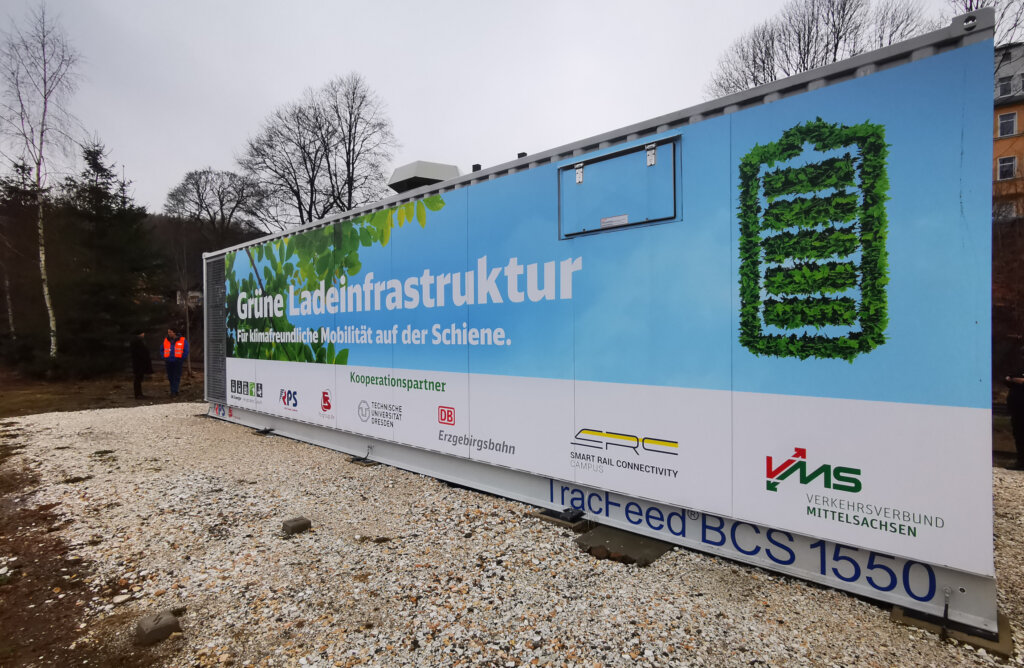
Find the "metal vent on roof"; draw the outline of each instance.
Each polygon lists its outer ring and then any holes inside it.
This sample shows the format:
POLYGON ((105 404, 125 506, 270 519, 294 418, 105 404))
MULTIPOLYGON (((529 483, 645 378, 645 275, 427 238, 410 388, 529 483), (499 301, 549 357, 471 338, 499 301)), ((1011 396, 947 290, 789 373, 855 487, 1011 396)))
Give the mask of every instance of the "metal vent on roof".
POLYGON ((396 192, 401 193, 459 177, 460 173, 457 166, 423 161, 416 161, 406 165, 396 168, 388 184, 390 188, 396 192))

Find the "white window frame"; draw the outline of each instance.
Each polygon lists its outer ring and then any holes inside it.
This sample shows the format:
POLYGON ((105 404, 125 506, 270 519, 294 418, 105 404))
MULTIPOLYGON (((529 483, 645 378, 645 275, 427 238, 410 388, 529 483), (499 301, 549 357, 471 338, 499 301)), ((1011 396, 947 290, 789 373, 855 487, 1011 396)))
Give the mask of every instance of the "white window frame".
POLYGON ((1011 95, 1012 91, 1012 77, 999 77, 996 82, 997 92, 996 97, 1005 97, 1011 95))
POLYGON ((1017 134, 1017 112, 1008 112, 1010 113, 998 114, 998 137, 1005 137, 1017 134), (1007 121, 1012 121, 1012 126, 1009 132, 1004 132, 1003 124, 1005 119, 1007 121))
POLYGON ((1001 181, 1015 178, 1017 174, 1016 156, 1007 156, 998 158, 997 163, 997 180, 1001 181), (1009 166, 1011 170, 1011 174, 1008 176, 1003 176, 1003 170, 1004 166, 1009 166))

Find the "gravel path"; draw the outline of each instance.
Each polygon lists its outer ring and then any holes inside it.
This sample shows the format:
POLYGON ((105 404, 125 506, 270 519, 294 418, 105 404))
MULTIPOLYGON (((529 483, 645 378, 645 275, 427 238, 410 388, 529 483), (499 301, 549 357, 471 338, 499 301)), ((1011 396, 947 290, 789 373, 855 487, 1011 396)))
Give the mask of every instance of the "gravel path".
MULTIPOLYGON (((530 516, 530 506, 462 489, 387 466, 360 467, 341 454, 204 417, 205 403, 36 415, 15 420, 26 450, 16 457, 35 471, 43 484, 25 503, 52 504, 69 522, 58 533, 72 545, 72 554, 95 562, 83 605, 86 625, 77 644, 104 650, 130 646, 137 618, 147 613, 184 605, 183 634, 162 642, 156 659, 168 665, 306 665, 455 666, 459 665, 746 666, 755 665, 930 666, 985 665, 1005 663, 974 649, 890 622, 888 609, 832 590, 687 550, 674 550, 644 569, 591 558, 574 547, 574 535, 530 516), (285 540, 280 530, 282 520, 298 515, 312 519, 314 530, 285 540)), ((1017 645, 1024 640, 1024 473, 994 470, 996 554, 1001 610, 1011 618, 1017 645)))

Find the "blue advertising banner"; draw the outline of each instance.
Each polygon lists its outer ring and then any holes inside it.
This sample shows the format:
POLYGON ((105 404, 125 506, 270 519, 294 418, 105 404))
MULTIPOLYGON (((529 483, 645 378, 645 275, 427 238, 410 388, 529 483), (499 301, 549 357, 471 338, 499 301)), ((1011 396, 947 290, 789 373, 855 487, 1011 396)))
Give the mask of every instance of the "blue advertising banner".
POLYGON ((983 42, 866 76, 555 163, 551 163, 267 241, 226 254, 228 404, 638 498, 988 576, 992 574, 990 473, 990 188, 991 42, 983 42))

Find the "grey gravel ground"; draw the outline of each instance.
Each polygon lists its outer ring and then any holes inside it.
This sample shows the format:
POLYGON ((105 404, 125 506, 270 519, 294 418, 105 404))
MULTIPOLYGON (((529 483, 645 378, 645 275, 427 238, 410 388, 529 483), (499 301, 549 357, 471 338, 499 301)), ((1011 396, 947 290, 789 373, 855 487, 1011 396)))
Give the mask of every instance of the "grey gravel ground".
MULTIPOLYGON (((98 647, 130 644, 136 619, 150 612, 184 605, 183 634, 164 641, 166 665, 412 665, 791 666, 955 666, 1005 663, 972 648, 890 622, 888 609, 835 591, 698 553, 676 549, 644 569, 591 558, 574 547, 574 535, 530 516, 531 506, 461 489, 387 466, 359 467, 339 453, 203 417, 204 403, 30 416, 16 419, 27 447, 22 457, 43 481, 30 502, 54 504, 71 522, 59 531, 76 554, 95 563, 83 642, 98 647), (298 514, 312 519, 314 530, 284 539, 280 522, 298 514), (72 476, 91 476, 78 484, 61 483, 72 476)), ((1024 640, 1024 474, 996 469, 994 475, 996 554, 1000 607, 1012 620, 1016 644, 1024 640)), ((1018 653, 1009 663, 1024 663, 1018 653)))

